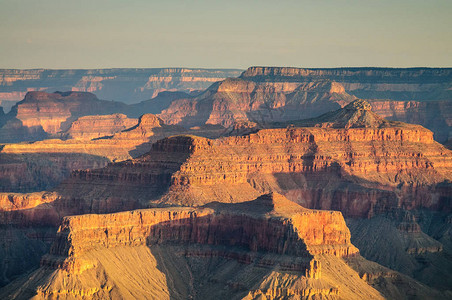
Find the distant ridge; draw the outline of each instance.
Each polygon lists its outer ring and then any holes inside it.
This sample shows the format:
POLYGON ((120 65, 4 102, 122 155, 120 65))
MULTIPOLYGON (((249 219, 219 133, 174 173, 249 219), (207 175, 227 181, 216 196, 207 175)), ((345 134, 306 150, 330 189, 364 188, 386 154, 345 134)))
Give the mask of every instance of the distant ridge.
POLYGON ((383 118, 371 110, 371 106, 366 100, 359 99, 350 103, 344 107, 335 111, 329 112, 315 118, 292 122, 290 123, 298 127, 311 127, 334 128, 382 128, 387 127, 408 125, 401 122, 389 121, 383 118))

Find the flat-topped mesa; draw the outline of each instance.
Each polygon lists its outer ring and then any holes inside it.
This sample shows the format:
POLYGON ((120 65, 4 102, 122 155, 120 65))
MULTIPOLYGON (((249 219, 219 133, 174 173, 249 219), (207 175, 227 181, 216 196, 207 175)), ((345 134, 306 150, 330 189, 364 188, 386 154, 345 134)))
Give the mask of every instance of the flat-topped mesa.
POLYGON ((78 139, 89 139, 98 138, 106 136, 110 136, 116 133, 120 132, 137 124, 138 120, 133 118, 129 118, 123 114, 114 114, 110 115, 96 115, 84 116, 79 118, 73 122, 68 130, 61 135, 65 138, 78 139))
POLYGON ((31 91, 26 94, 23 101, 20 103, 30 103, 48 101, 69 101, 73 100, 86 101, 93 101, 98 100, 94 94, 87 92, 75 92, 77 91, 60 92, 58 91, 53 93, 49 93, 41 91, 31 91))
POLYGON ((416 83, 421 82, 428 83, 433 82, 438 83, 448 83, 452 77, 452 68, 373 68, 359 67, 355 68, 351 67, 345 68, 306 68, 284 67, 256 67, 249 68, 240 75, 240 78, 256 81, 289 80, 308 81, 322 79, 327 79, 339 81, 353 81, 358 82, 364 78, 372 84, 386 82, 401 82, 416 83))
POLYGON ((265 195, 254 201, 238 204, 222 204, 216 203, 200 208, 161 208, 140 210, 102 215, 85 215, 65 217, 58 231, 57 238, 50 251, 51 256, 78 257, 91 250, 121 246, 134 246, 173 243, 184 245, 197 244, 232 247, 243 247, 247 250, 304 257, 309 258, 317 254, 330 254, 340 257, 357 255, 359 250, 350 243, 350 233, 340 212, 308 210, 292 202, 281 195, 265 195))
MULTIPOLYGON (((14 105, 8 114, 9 122, 14 123, 18 120, 22 123, 9 131, 21 133, 19 129, 23 131, 39 128, 48 134, 54 135, 61 131, 64 131, 68 129, 72 121, 81 116, 97 114, 104 115, 126 111, 127 105, 118 102, 99 100, 94 94, 83 92, 57 92, 53 93, 39 92, 28 92, 23 100, 14 105)), ((21 136, 17 136, 15 140, 20 140, 21 136)))

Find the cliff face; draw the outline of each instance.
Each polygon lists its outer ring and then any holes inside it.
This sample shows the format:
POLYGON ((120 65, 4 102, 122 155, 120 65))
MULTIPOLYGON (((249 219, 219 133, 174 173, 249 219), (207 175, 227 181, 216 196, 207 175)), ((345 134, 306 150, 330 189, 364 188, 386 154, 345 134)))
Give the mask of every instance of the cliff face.
POLYGON ((359 107, 369 105, 358 101, 343 109, 315 120, 321 122, 313 125, 321 127, 300 128, 290 127, 286 128, 264 129, 249 135, 223 138, 215 140, 191 136, 181 136, 164 139, 153 144, 150 152, 140 158, 109 166, 103 169, 74 173, 73 178, 59 188, 73 196, 78 193, 87 195, 96 194, 96 198, 102 203, 116 197, 125 199, 133 193, 135 201, 144 205, 154 202, 190 205, 207 203, 212 201, 233 202, 248 201, 265 192, 277 191, 309 208, 341 210, 345 215, 367 217, 377 213, 399 207, 411 209, 422 207, 434 209, 450 210, 447 193, 450 188, 452 158, 450 151, 433 141, 433 133, 419 126, 387 121, 359 107), (349 121, 341 120, 351 128, 327 128, 333 123, 328 116, 350 116, 349 121))
POLYGON ((60 228, 59 233, 50 253, 54 255, 77 257, 88 251, 101 247, 133 246, 168 243, 189 243, 223 246, 237 246, 244 247, 252 251, 261 251, 289 255, 309 257, 314 254, 331 254, 341 257, 357 254, 358 250, 350 243, 350 234, 340 212, 320 211, 311 211, 296 204, 277 194, 268 194, 248 203, 219 205, 203 208, 166 208, 136 211, 104 215, 85 215, 65 218, 60 228))
POLYGON ((162 120, 151 114, 145 114, 137 120, 127 118, 123 115, 92 116, 82 117, 66 132, 61 134, 63 136, 74 135, 74 137, 66 140, 56 139, 48 139, 31 143, 21 143, 4 145, 1 152, 7 154, 22 154, 63 153, 69 156, 82 154, 93 155, 103 157, 109 160, 123 160, 138 156, 148 151, 152 143, 159 139, 187 131, 184 127, 163 124, 162 120), (132 122, 132 126, 120 131, 118 130, 128 124, 132 122), (99 137, 88 140, 81 137, 91 138, 95 136, 99 137), (106 134, 113 131, 118 131, 108 136, 106 134))
POLYGON ((86 169, 97 169, 105 166, 112 161, 129 159, 149 151, 152 143, 156 140, 185 131, 181 127, 164 125, 155 115, 145 114, 138 120, 129 119, 122 115, 92 116, 79 118, 64 135, 74 137, 68 140, 52 139, 30 143, 9 144, 4 146, 0 153, 0 192, 29 192, 47 190, 53 188, 69 177, 72 171, 86 169), (114 133, 121 129, 127 124, 129 129, 114 133))
POLYGON ((22 101, 18 102, 7 115, 8 121, 0 130, 0 137, 2 142, 14 142, 28 140, 36 140, 47 136, 51 136, 70 127, 71 122, 81 116, 96 114, 109 114, 126 110, 127 105, 117 102, 98 100, 94 94, 78 92, 55 93, 35 92, 29 92, 22 101))
POLYGON ((110 136, 114 134, 122 131, 128 128, 132 127, 138 123, 138 119, 128 118, 123 114, 114 114, 112 115, 104 115, 88 116, 82 117, 73 122, 70 127, 63 135, 65 138, 74 139, 91 139, 98 138, 106 136, 110 136))
POLYGON ((370 103, 373 111, 385 118, 414 124, 420 124, 433 131, 435 140, 444 143, 452 140, 452 101, 448 100, 423 102, 417 101, 401 101, 379 100, 371 100, 370 103))
POLYGON ((261 123, 300 119, 315 116, 338 108, 356 98, 346 93, 341 85, 331 81, 309 82, 302 83, 296 82, 255 82, 242 79, 234 79, 230 78, 213 85, 205 92, 197 97, 177 100, 173 101, 169 108, 158 115, 167 123, 188 126, 207 124, 219 124, 227 127, 238 121, 251 121, 261 123))
MULTIPOLYGON (((69 149, 68 153, 52 153, 44 149, 36 153, 0 153, 0 192, 29 192, 47 190, 52 189, 65 179, 68 178, 73 170, 84 169, 92 169, 105 167, 109 161, 107 158, 95 155, 91 155, 80 153, 75 153, 69 149)), ((28 145, 22 145, 25 149, 28 145)), ((50 148, 55 145, 49 144, 50 148)))
POLYGON ((350 242, 350 234, 340 213, 327 211, 310 211, 277 194, 268 194, 250 202, 238 204, 226 204, 214 203, 207 207, 195 208, 166 208, 139 210, 105 215, 88 215, 67 217, 63 220, 49 254, 43 257, 40 269, 0 291, 0 296, 8 296, 12 292, 24 298, 33 292, 40 298, 54 298, 72 296, 95 298, 116 297, 156 297, 160 299, 185 298, 203 299, 215 297, 230 298, 257 299, 263 295, 268 299, 278 299, 282 294, 288 297, 356 299, 363 297, 369 299, 381 299, 380 295, 363 281, 339 258, 358 256, 358 251, 350 242), (335 276, 340 270, 347 279, 335 276))
POLYGON ((368 99, 415 100, 425 101, 426 100, 452 100, 452 93, 450 89, 450 84, 452 76, 452 68, 342 68, 320 69, 293 68, 277 67, 250 67, 239 77, 241 78, 257 82, 305 82, 329 79, 337 82, 343 86, 345 90, 359 98, 368 99))
POLYGON ((105 136, 105 135, 116 130, 133 121, 122 115, 92 116, 79 118, 74 124, 63 136, 73 135, 74 138, 65 140, 57 139, 48 139, 31 143, 4 144, 0 152, 0 192, 26 192, 46 190, 54 187, 65 179, 69 177, 71 171, 83 169, 94 169, 106 166, 108 162, 130 159, 141 155, 149 151, 153 142, 169 136, 186 133, 212 137, 218 137, 224 133, 228 134, 223 127, 206 126, 189 129, 174 125, 165 125, 162 120, 151 114, 145 114, 139 118, 133 126, 121 131, 105 136))
POLYGON ((237 77, 242 70, 214 69, 160 68, 153 69, 104 69, 82 70, 47 70, 43 69, 31 70, 18 70, 6 69, 0 70, 0 101, 9 107, 9 102, 22 100, 27 91, 41 91, 52 92, 57 90, 86 92, 95 93, 99 98, 133 103, 152 98, 162 91, 177 91, 188 92, 205 89, 214 82, 230 77, 237 77))

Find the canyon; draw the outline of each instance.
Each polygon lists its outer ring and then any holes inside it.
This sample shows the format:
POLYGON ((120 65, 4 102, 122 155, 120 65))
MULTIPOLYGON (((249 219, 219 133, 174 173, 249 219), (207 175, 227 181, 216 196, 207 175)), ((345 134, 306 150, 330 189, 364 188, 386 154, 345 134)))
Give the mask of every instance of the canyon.
POLYGON ((340 258, 358 256, 358 251, 350 242, 350 233, 340 212, 308 210, 288 200, 281 195, 273 193, 264 195, 253 201, 237 204, 225 204, 215 203, 199 208, 163 208, 140 210, 104 215, 89 215, 66 217, 63 221, 48 255, 42 258, 40 268, 18 287, 0 292, 3 296, 47 298, 61 298, 73 296, 96 298, 125 297, 177 299, 232 296, 247 299, 258 299, 259 295, 314 298, 323 297, 358 299, 362 297, 381 300, 380 294, 359 277, 357 273, 343 263, 340 258), (137 255, 143 260, 138 264, 153 283, 143 283, 143 276, 125 269, 123 263, 112 265, 115 261, 98 260, 105 256, 110 258, 113 253, 121 253, 122 260, 128 257, 127 252, 137 255), (342 266, 352 279, 337 281, 332 276, 334 268, 330 264, 342 266), (121 280, 117 273, 125 272, 133 277, 121 280), (178 263, 181 274, 172 273, 178 263), (99 278, 94 272, 104 272, 103 278, 99 278), (218 266, 219 270, 212 272, 212 266, 218 266), (184 280, 179 276, 187 276, 190 280, 184 280), (281 280, 285 281, 283 285, 277 283, 281 280))
POLYGON ((30 70, 0 69, 0 105, 8 108, 24 97, 27 92, 34 91, 42 91, 46 92, 65 91, 88 92, 94 93, 102 99, 121 101, 125 103, 135 103, 155 97, 161 91, 180 91, 188 93, 204 89, 214 82, 230 77, 237 77, 242 71, 235 69, 201 69, 179 68, 139 68, 135 69, 129 68, 117 69, 99 69, 85 70, 81 69, 65 70, 54 70, 38 69, 30 70))
POLYGON ((452 240, 451 236, 452 152, 437 141, 448 142, 450 133, 450 70, 421 68, 403 69, 356 68, 315 69, 251 67, 237 78, 221 78, 204 91, 186 90, 160 92, 152 99, 133 104, 99 100, 94 94, 76 91, 61 93, 30 92, 9 113, 0 115, 2 145, 0 159, 0 298, 126 298, 193 299, 220 298, 247 299, 409 299, 445 299, 452 296, 452 240))

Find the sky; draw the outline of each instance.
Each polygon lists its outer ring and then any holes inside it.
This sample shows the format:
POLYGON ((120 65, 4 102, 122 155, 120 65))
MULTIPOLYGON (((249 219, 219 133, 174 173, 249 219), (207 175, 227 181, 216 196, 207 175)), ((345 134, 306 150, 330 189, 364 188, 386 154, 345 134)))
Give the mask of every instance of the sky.
POLYGON ((413 67, 417 66, 436 67, 452 67, 452 0, 289 0, 269 1, 163 0, 159 1, 145 0, 0 0, 0 68, 97 68, 130 67, 134 68, 161 67, 244 68, 251 66, 339 67, 413 67))

